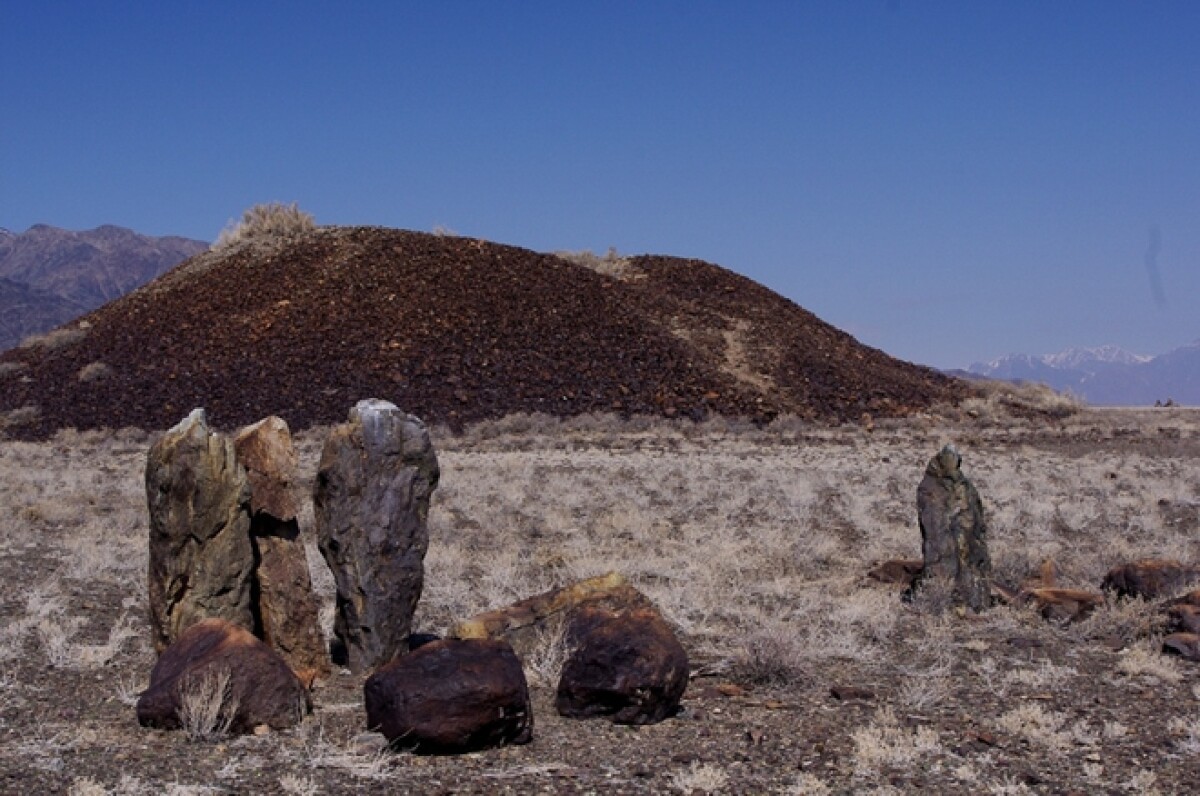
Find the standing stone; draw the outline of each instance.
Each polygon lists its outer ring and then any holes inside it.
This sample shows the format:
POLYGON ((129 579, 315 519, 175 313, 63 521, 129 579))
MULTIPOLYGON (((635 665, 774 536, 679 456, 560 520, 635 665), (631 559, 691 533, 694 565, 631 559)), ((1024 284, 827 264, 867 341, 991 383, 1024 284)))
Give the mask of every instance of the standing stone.
POLYGON ((322 451, 314 494, 316 528, 319 546, 336 579, 337 601, 334 629, 334 660, 356 672, 373 669, 407 648, 412 616, 423 587, 423 562, 428 544, 427 518, 430 497, 439 479, 439 466, 425 424, 384 400, 360 401, 350 412, 349 422, 333 429, 322 451))
POLYGON ((239 466, 231 439, 209 431, 204 410, 198 408, 155 443, 148 454, 145 478, 150 521, 149 556, 149 616, 154 646, 160 653, 191 625, 209 617, 223 618, 252 632, 255 624, 251 607, 254 554, 249 535, 249 485, 244 470, 239 466))
POLYGON ((246 470, 250 486, 250 534, 256 561, 256 601, 253 606, 259 636, 282 656, 307 688, 316 678, 329 676, 330 667, 318 621, 317 603, 313 594, 307 561, 299 536, 298 509, 292 488, 297 468, 297 458, 286 421, 273 416, 240 430, 234 442, 239 461, 246 470))
POLYGON ((981 501, 976 489, 960 470, 961 456, 953 446, 947 444, 929 463, 917 491, 917 506, 922 539, 924 565, 919 583, 931 579, 944 580, 952 584, 954 600, 980 612, 989 605, 991 567, 987 544, 987 532, 981 501))

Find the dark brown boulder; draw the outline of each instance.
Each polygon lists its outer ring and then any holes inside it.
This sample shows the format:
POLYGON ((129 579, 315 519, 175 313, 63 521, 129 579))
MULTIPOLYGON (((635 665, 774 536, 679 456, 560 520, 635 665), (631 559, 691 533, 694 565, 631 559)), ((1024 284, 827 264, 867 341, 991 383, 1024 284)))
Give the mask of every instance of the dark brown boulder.
POLYGON ((617 724, 649 724, 658 722, 675 714, 688 683, 689 665, 687 654, 671 629, 657 611, 645 607, 617 613, 602 608, 584 607, 577 611, 569 626, 567 640, 571 651, 563 667, 556 694, 556 708, 561 715, 574 718, 606 717, 617 724))
POLYGON ((256 562, 254 604, 257 634, 281 654, 308 688, 316 678, 329 676, 330 666, 319 624, 317 602, 312 590, 307 561, 299 535, 298 508, 292 489, 297 467, 297 458, 286 422, 277 417, 269 417, 240 431, 233 440, 239 461, 246 470, 250 486, 251 536, 256 562))
POLYGON ((923 568, 923 561, 915 559, 893 559, 878 564, 867 573, 868 577, 882 583, 903 585, 910 588, 920 575, 923 568))
POLYGON ((208 617, 219 617, 251 630, 255 625, 251 602, 251 587, 255 563, 249 532, 249 486, 244 470, 239 466, 232 441, 222 435, 210 432, 203 409, 196 409, 155 443, 148 454, 145 480, 150 523, 149 542, 149 617, 155 651, 162 651, 192 624, 208 617))
POLYGON ((1119 597, 1140 597, 1146 599, 1154 599, 1167 596, 1196 580, 1198 573, 1196 568, 1185 565, 1178 561, 1163 559, 1145 559, 1115 567, 1106 574, 1101 586, 1102 590, 1115 592, 1119 597))
POLYGON ((272 649, 247 631, 221 619, 208 619, 191 626, 165 650, 152 670, 149 687, 138 699, 137 714, 140 725, 174 730, 181 726, 181 712, 185 700, 198 698, 205 689, 220 685, 208 698, 220 700, 220 718, 231 733, 247 733, 263 723, 274 729, 283 729, 297 725, 310 707, 307 691, 283 659, 272 649))
POLYGON ((533 718, 525 676, 519 660, 508 644, 502 641, 446 639, 427 643, 385 665, 371 675, 363 686, 368 728, 382 733, 394 747, 410 748, 421 753, 462 753, 505 744, 525 744, 532 738, 533 718))
POLYGON ((440 477, 438 464, 425 424, 385 401, 368 400, 359 402, 351 411, 348 423, 333 428, 323 448, 314 493, 316 528, 320 549, 335 578, 337 593, 334 658, 356 672, 371 670, 406 648, 413 613, 423 589, 423 563, 428 544, 427 518, 430 498, 440 477))
POLYGON ((1180 656, 1189 661, 1200 662, 1200 634, 1187 632, 1169 634, 1163 641, 1163 652, 1180 656))
POLYGON ((1168 607, 1167 612, 1169 628, 1178 632, 1200 633, 1200 606, 1191 603, 1181 602, 1168 607))
POLYGON ((943 580, 951 584, 954 601, 979 612, 990 604, 991 588, 991 566, 987 543, 987 530, 981 501, 975 487, 961 472, 961 457, 952 445, 946 445, 929 463, 917 491, 917 507, 922 539, 923 565, 922 574, 916 585, 930 579, 943 580))

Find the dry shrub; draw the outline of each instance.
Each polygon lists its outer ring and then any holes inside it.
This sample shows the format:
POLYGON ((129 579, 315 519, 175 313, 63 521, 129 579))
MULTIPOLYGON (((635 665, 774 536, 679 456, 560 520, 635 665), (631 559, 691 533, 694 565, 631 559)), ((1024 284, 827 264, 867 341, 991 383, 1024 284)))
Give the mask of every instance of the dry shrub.
POLYGON ((720 767, 709 763, 692 763, 688 769, 675 772, 671 778, 672 785, 681 792, 687 794, 692 794, 698 791, 706 794, 724 792, 729 780, 727 772, 720 767))
POLYGON ((80 342, 87 336, 89 326, 85 323, 81 323, 77 326, 71 327, 61 327, 40 335, 33 335, 22 340, 18 347, 22 349, 28 349, 36 347, 51 351, 60 349, 80 342))
POLYGON ((99 381, 110 377, 113 373, 113 369, 105 363, 100 361, 94 361, 80 369, 77 375, 78 380, 82 383, 87 383, 99 381))
POLYGON ((1081 399, 1073 395, 1056 391, 1044 384, 1031 382, 1016 383, 996 380, 981 380, 972 383, 978 397, 966 398, 960 405, 960 409, 970 417, 986 422, 1002 421, 1008 418, 1019 418, 1062 419, 1078 414, 1087 406, 1081 399))
POLYGON ((23 370, 27 367, 25 363, 21 362, 8 361, 6 362, 0 362, 0 377, 23 370))
POLYGON ((40 417, 40 407, 33 405, 28 405, 7 411, 0 411, 0 433, 11 428, 15 428, 33 423, 40 417))
POLYGON ((757 631, 749 635, 735 666, 735 674, 740 681, 757 685, 786 686, 806 681, 809 677, 802 643, 795 633, 781 627, 757 631))
POLYGON ((311 215, 299 209, 295 202, 288 205, 277 202, 254 205, 244 212, 241 220, 226 227, 220 234, 213 248, 220 249, 248 241, 259 241, 272 242, 288 238, 315 229, 315 221, 311 215))
POLYGON ((629 259, 619 255, 614 247, 610 247, 604 256, 599 256, 589 250, 577 251, 558 251, 554 253, 557 257, 587 268, 601 274, 617 278, 624 277, 629 264, 629 259))
POLYGON ((191 741, 216 740, 227 736, 239 706, 237 698, 232 694, 230 670, 224 668, 214 669, 209 668, 201 674, 187 678, 181 683, 179 692, 180 704, 178 715, 181 727, 191 741))

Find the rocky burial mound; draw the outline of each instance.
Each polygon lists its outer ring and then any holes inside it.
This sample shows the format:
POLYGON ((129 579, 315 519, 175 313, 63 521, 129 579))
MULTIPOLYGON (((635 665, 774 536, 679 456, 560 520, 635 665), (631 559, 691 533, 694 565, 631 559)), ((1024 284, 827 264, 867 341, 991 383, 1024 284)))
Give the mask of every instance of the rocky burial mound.
POLYGON ((296 429, 341 421, 348 406, 363 397, 384 398, 431 422, 463 423, 524 412, 564 416, 598 412, 702 418, 712 413, 764 421, 782 413, 832 420, 901 415, 962 397, 962 383, 871 349, 763 286, 707 262, 645 255, 608 263, 608 274, 561 257, 478 240, 378 228, 320 228, 274 244, 252 240, 196 256, 153 282, 50 334, 46 342, 0 355, 0 408, 11 436, 42 437, 63 426, 167 428, 194 407, 205 406, 216 425, 235 426, 275 413, 296 429))

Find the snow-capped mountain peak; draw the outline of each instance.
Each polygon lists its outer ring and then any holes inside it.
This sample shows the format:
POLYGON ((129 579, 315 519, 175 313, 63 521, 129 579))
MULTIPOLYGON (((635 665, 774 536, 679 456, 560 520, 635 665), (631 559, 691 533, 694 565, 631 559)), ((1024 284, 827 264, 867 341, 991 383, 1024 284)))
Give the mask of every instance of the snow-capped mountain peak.
POLYGON ((1153 357, 1134 353, 1114 345, 1104 345, 1096 347, 1070 348, 1055 354, 1044 355, 1039 359, 1045 364, 1051 367, 1063 369, 1082 369, 1094 364, 1109 364, 1132 365, 1140 364, 1150 361, 1153 357))

